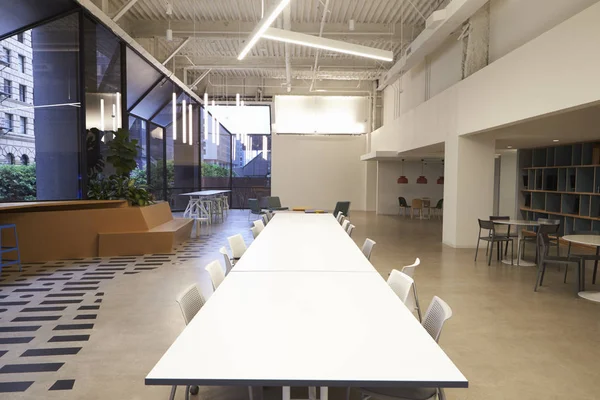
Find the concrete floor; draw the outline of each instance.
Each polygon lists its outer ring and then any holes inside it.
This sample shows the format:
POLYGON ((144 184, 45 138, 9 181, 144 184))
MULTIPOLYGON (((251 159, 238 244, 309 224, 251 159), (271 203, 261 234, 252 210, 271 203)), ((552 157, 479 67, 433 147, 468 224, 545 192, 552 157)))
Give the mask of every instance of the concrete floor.
MULTIPOLYGON (((513 267, 494 261, 488 268, 483 251, 475 264, 473 250, 457 250, 441 245, 441 224, 439 220, 421 221, 352 211, 351 220, 357 226, 352 236, 359 246, 367 236, 377 242, 371 261, 384 278, 391 269, 411 264, 417 256, 422 259, 415 275, 422 307, 426 308, 433 295, 441 296, 452 307, 454 314, 442 333, 440 345, 470 381, 470 388, 446 390, 447 399, 499 400, 504 399, 598 399, 600 355, 600 305, 577 298, 574 292, 574 273, 567 284, 562 283, 563 273, 551 266, 547 272, 544 287, 537 293, 533 292, 536 269, 532 267, 513 267)), ((233 211, 225 223, 211 227, 210 235, 190 242, 172 256, 171 261, 155 269, 132 275, 124 275, 102 282, 103 299, 88 340, 76 356, 61 357, 64 364, 58 371, 24 374, 0 374, 0 383, 12 380, 31 380, 36 382, 23 393, 2 393, 1 399, 168 399, 169 388, 144 386, 144 377, 183 329, 185 324, 174 298, 185 288, 195 281, 210 297, 211 287, 204 265, 219 258, 218 250, 229 235, 243 231, 247 242, 251 242, 246 213, 233 211), (76 379, 71 391, 47 391, 59 379, 76 379), (194 259, 173 258, 184 253, 196 255, 194 259)), ((202 388, 199 399, 247 399, 246 388, 202 388)), ((16 362, 25 345, 0 357, 0 367, 16 362)), ((268 399, 278 397, 280 391, 270 387, 263 396, 268 399)), ((3 284, 16 281, 17 272, 4 276, 3 284)), ((333 390, 329 398, 343 398, 343 391, 333 390)), ((0 327, 4 326, 11 316, 1 314, 0 327)), ((67 308, 63 320, 78 313, 67 308)), ((177 399, 183 399, 183 388, 179 388, 177 399)), ((44 325, 41 330, 51 331, 51 326, 44 325)), ((19 313, 10 309, 5 313, 19 313)))

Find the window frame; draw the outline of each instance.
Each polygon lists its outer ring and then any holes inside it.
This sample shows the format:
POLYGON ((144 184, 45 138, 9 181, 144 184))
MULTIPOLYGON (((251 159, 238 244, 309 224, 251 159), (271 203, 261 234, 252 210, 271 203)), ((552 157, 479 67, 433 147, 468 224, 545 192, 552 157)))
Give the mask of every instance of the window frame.
POLYGON ((12 97, 12 80, 5 78, 4 77, 3 87, 4 85, 4 90, 9 97, 12 97))
POLYGON ((24 104, 27 100, 27 86, 22 84, 19 84, 19 101, 24 102, 24 104))
POLYGON ((8 122, 7 126, 8 130, 12 132, 14 129, 14 114, 9 113, 5 113, 5 120, 8 122))
POLYGON ((22 74, 26 73, 26 57, 23 55, 19 54, 18 56, 19 64, 19 69, 22 74))
POLYGON ((19 121, 20 119, 20 133, 24 135, 27 135, 27 128, 28 118, 24 116, 20 116, 19 121))
POLYGON ((21 43, 24 43, 24 33, 22 32, 20 32, 16 34, 17 41, 21 43))

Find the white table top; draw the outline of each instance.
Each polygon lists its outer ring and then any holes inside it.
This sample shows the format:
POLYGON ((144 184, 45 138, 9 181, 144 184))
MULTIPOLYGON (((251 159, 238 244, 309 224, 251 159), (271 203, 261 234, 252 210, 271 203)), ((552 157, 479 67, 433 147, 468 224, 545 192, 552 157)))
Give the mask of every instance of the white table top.
POLYGON ((256 238, 233 268, 235 272, 262 271, 326 271, 349 272, 377 272, 359 248, 331 214, 311 214, 288 212, 278 212, 267 225, 260 235, 256 238))
POLYGON ((301 272, 237 272, 229 275, 145 379, 147 385, 329 386, 468 387, 467 380, 377 273, 301 272))
POLYGON ((564 240, 575 243, 585 245, 593 246, 597 247, 600 246, 600 235, 567 235, 562 237, 564 240))
POLYGON ((186 193, 180 194, 178 195, 185 196, 196 196, 200 197, 211 196, 228 193, 232 191, 230 190, 203 190, 205 191, 201 191, 186 193))
POLYGON ((521 220, 493 220, 494 224, 512 225, 519 226, 537 226, 541 225, 541 223, 537 221, 521 220))

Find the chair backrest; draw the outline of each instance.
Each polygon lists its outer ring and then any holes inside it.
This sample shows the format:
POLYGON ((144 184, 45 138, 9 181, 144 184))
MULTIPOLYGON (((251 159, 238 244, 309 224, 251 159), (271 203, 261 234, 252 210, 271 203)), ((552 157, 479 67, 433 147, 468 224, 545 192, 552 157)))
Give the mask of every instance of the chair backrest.
POLYGON ((436 342, 438 343, 445 321, 452 317, 452 311, 448 304, 438 297, 434 296, 423 318, 422 325, 425 329, 436 342))
POLYGON ((272 196, 267 198, 267 203, 269 208, 282 208, 280 198, 276 196, 272 196))
POLYGON ((489 220, 484 220, 478 219, 478 221, 480 229, 484 229, 492 231, 494 230, 495 226, 493 222, 489 220))
POLYGON ((344 214, 342 215, 348 216, 349 214, 349 210, 351 202, 349 201, 339 201, 341 202, 337 202, 335 209, 333 213, 335 215, 337 215, 340 210, 344 214))
POLYGON ((345 219, 342 224, 342 230, 343 228, 346 232, 347 231, 349 224, 350 226, 350 221, 349 219, 345 219))
POLYGON ((261 217, 263 224, 264 225, 266 226, 268 224, 269 220, 269 218, 267 214, 266 213, 261 216, 261 217))
POLYGON ((344 217, 343 213, 340 211, 339 211, 336 216, 337 221, 341 224, 341 222, 344 217))
POLYGON ((367 257, 366 258, 370 260, 371 253, 373 248, 376 243, 376 242, 368 238, 367 238, 364 243, 362 249, 363 254, 367 257))
POLYGON ((398 197, 399 205, 401 207, 408 207, 408 205, 406 199, 403 197, 398 197))
POLYGON ((436 207, 436 209, 443 209, 443 199, 441 199, 437 202, 436 207))
POLYGON ((246 244, 241 234, 238 234, 227 238, 229 239, 228 240, 230 247, 232 251, 232 257, 235 259, 239 259, 243 255, 247 248, 246 244))
POLYGON ((258 199, 252 198, 253 199, 248 199, 248 206, 252 213, 256 214, 260 214, 261 210, 258 199))
POLYGON ((261 220, 257 220, 253 222, 255 228, 257 229, 258 233, 261 233, 262 231, 265 227, 265 225, 262 219, 261 220))
POLYGON ((420 265, 420 259, 418 258, 417 257, 415 261, 412 265, 406 266, 405 265, 402 269, 402 272, 412 278, 414 278, 414 272, 416 268, 416 267, 420 265))
POLYGON ((275 214, 271 211, 267 211, 265 215, 267 216, 267 220, 270 221, 273 219, 274 215, 275 214))
POLYGON ((548 255, 550 240, 549 235, 556 234, 559 229, 559 225, 555 224, 543 224, 538 227, 537 236, 538 253, 542 257, 538 257, 538 261, 542 262, 542 258, 548 255))
POLYGON ((560 225, 560 220, 556 219, 540 218, 537 220, 539 223, 556 225, 560 225))
POLYGON ((186 325, 192 320, 194 316, 198 313, 205 303, 205 299, 197 285, 194 284, 189 287, 182 293, 179 296, 176 300, 179 305, 185 321, 186 325))
POLYGON ((215 291, 225 278, 225 275, 223 271, 222 267, 219 261, 215 260, 207 265, 205 269, 209 274, 211 279, 212 285, 215 291))
POLYGON ((394 268, 387 279, 387 283, 404 304, 408 303, 411 296, 414 292, 413 291, 414 280, 409 276, 395 269, 394 268))
POLYGON ((226 272, 224 273, 228 274, 231 271, 232 267, 232 265, 231 260, 227 251, 226 247, 221 247, 219 250, 219 252, 223 255, 225 263, 226 268, 226 272))
POLYGON ((257 227, 255 226, 254 226, 250 228, 253 235, 253 237, 255 240, 258 236, 260 232, 259 231, 257 227))
POLYGON ((355 227, 355 226, 356 225, 350 224, 347 229, 347 232, 349 236, 352 236, 352 233, 355 227))
POLYGON ((413 199, 411 203, 411 207, 414 209, 419 209, 423 208, 423 200, 421 199, 413 199))
POLYGON ((490 216, 489 219, 491 221, 505 221, 510 220, 510 217, 508 216, 490 216))

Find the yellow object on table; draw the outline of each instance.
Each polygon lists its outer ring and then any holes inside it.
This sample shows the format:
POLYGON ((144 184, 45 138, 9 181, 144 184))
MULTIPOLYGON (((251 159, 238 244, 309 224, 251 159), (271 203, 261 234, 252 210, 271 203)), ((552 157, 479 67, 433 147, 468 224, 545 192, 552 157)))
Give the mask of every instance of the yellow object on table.
POLYGON ((305 207, 296 207, 292 208, 292 211, 297 211, 302 212, 306 211, 307 208, 305 207))

